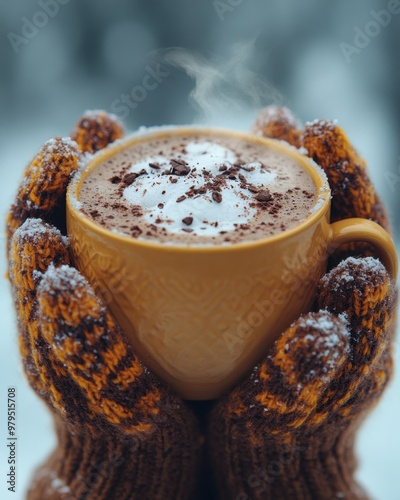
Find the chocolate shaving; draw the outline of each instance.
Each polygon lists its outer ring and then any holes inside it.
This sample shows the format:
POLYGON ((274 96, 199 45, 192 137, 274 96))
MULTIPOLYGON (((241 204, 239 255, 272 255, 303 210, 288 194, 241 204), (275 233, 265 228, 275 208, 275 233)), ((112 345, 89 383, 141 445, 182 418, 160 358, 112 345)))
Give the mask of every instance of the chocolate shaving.
POLYGON ((218 203, 221 203, 222 199, 222 194, 216 191, 215 190, 212 194, 212 199, 218 203))
POLYGON ((149 166, 154 169, 160 169, 160 167, 158 163, 149 163, 149 166))
POLYGON ((204 186, 198 187, 200 188, 195 188, 192 186, 189 191, 188 190, 185 194, 190 197, 193 197, 193 195, 198 194, 204 194, 207 192, 207 188, 204 186))
POLYGON ((193 221, 193 217, 188 216, 182 219, 182 221, 183 223, 187 225, 191 225, 193 221))
POLYGON ((187 175, 190 173, 190 168, 185 161, 181 160, 172 159, 170 162, 172 169, 171 167, 171 172, 172 174, 180 176, 187 175))
POLYGON ((109 181, 113 184, 117 184, 121 182, 121 178, 118 176, 114 176, 109 179, 109 181))
POLYGON ((138 176, 138 174, 136 173, 130 173, 126 175, 125 174, 123 181, 123 182, 125 186, 129 186, 135 181, 138 176))
POLYGON ((247 167, 243 165, 241 165, 238 167, 248 172, 250 172, 255 170, 255 167, 247 167))
POLYGON ((176 199, 176 202, 179 203, 186 199, 186 196, 184 195, 181 196, 176 199))
POLYGON ((141 228, 137 226, 132 226, 131 229, 131 233, 133 237, 139 237, 142 232, 143 232, 141 228))
POLYGON ((267 202, 271 200, 272 198, 272 196, 269 190, 265 189, 264 189, 262 190, 261 190, 256 194, 255 199, 260 202, 267 202))
POLYGON ((147 174, 147 170, 143 169, 138 173, 129 173, 124 176, 123 181, 123 182, 125 186, 129 186, 135 181, 138 176, 147 174))

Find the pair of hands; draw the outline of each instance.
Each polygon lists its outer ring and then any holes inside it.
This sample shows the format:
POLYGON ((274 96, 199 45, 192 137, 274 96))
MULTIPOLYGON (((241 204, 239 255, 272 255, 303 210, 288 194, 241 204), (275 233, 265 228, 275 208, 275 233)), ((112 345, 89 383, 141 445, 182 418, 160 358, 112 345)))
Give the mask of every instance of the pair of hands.
MULTIPOLYGON (((114 441, 122 443, 117 455, 110 451, 106 456, 112 467, 130 467, 131 498, 190 498, 196 487, 196 471, 204 439, 198 428, 197 418, 186 404, 142 365, 107 309, 88 283, 72 265, 67 239, 59 231, 65 231, 65 194, 69 182, 78 169, 82 154, 96 152, 123 135, 123 129, 117 121, 105 113, 91 113, 81 118, 70 138, 49 140, 27 168, 8 218, 9 272, 19 319, 19 345, 29 383, 54 411, 61 441, 76 436, 96 436, 112 450, 114 441), (163 462, 164 470, 139 474, 140 463, 134 461, 136 451, 149 468, 160 469, 158 455, 169 456, 163 462)), ((320 282, 314 311, 296 321, 277 341, 269 354, 242 383, 218 402, 209 417, 205 445, 223 498, 278 498, 286 475, 295 469, 297 475, 324 450, 340 449, 351 457, 352 428, 384 390, 392 370, 391 347, 394 325, 395 289, 384 267, 372 257, 356 259, 351 257, 337 264, 320 282), (269 470, 270 463, 278 464, 279 471, 269 470)), ((332 221, 355 216, 369 218, 387 227, 385 212, 368 178, 364 164, 341 129, 332 123, 320 121, 301 127, 288 110, 270 107, 261 112, 254 128, 254 133, 287 141, 296 147, 305 146, 309 155, 326 171, 332 190, 332 221)), ((92 486, 71 476, 75 498, 88 494, 92 486)), ((338 253, 341 259, 349 255, 369 255, 366 245, 353 245, 338 253)), ((336 488, 358 494, 352 479, 353 461, 348 459, 347 483, 336 488)), ((99 495, 88 498, 109 498, 99 495)))

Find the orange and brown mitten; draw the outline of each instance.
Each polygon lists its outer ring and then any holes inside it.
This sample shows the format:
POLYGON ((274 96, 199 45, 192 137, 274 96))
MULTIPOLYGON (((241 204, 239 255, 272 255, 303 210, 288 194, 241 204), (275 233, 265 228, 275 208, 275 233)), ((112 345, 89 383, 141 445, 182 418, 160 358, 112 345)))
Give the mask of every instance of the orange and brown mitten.
MULTIPOLYGON (((369 254, 370 248, 364 245, 352 245, 340 250, 347 258, 334 267, 320 282, 314 311, 300 318, 283 333, 262 363, 254 368, 250 376, 216 405, 210 418, 207 439, 209 451, 220 498, 238 500, 260 499, 283 500, 294 499, 298 500, 363 499, 368 497, 354 479, 356 463, 353 450, 355 433, 360 423, 381 395, 392 373, 391 349, 395 325, 396 289, 384 266, 369 254)), ((311 157, 326 171, 332 190, 332 220, 352 217, 367 217, 387 227, 385 212, 370 182, 364 164, 341 129, 333 123, 322 121, 307 124, 301 130, 298 122, 287 109, 271 107, 261 113, 255 125, 254 133, 288 141, 296 147, 304 146, 311 157)))
POLYGON ((67 185, 78 168, 81 154, 95 152, 123 134, 121 125, 105 113, 92 113, 82 117, 71 138, 58 138, 48 141, 28 167, 7 220, 9 259, 9 271, 19 322, 19 343, 25 371, 30 384, 39 396, 44 399, 54 414, 58 445, 45 464, 36 471, 28 493, 29 500, 62 499, 119 499, 191 499, 194 491, 199 447, 199 434, 195 417, 185 404, 142 365, 102 301, 96 296, 90 285, 72 265, 67 239, 56 226, 63 227, 65 223, 65 196, 67 185))

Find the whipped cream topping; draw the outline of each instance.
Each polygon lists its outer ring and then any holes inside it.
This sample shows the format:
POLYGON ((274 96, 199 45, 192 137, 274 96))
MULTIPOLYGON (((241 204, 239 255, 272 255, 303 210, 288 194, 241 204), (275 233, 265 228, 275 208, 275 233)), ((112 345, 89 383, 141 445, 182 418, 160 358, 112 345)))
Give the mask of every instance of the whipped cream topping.
MULTIPOLYGON (((124 189, 123 195, 126 201, 133 205, 139 205, 142 209, 145 220, 149 223, 165 224, 171 233, 181 233, 182 229, 190 228, 192 232, 208 236, 216 235, 223 231, 232 231, 240 224, 247 224, 258 211, 249 205, 249 201, 253 199, 254 194, 242 186, 237 174, 234 179, 224 174, 222 168, 231 169, 239 159, 232 150, 208 141, 204 142, 189 142, 185 148, 185 153, 180 154, 179 158, 190 170, 186 175, 172 176, 167 174, 171 168, 171 159, 157 155, 147 157, 143 160, 133 164, 129 169, 129 173, 138 174, 131 186, 124 189), (212 181, 216 177, 224 181, 216 185, 212 181), (220 192, 221 199, 217 196, 212 197, 215 192, 220 192), (213 186, 218 187, 218 191, 213 190, 213 186), (194 196, 187 195, 192 191, 194 196), (191 219, 190 225, 186 223, 191 219)), ((240 163, 240 171, 248 184, 267 187, 276 177, 276 172, 270 171, 260 162, 240 163)))
POLYGON ((193 133, 149 135, 148 139, 139 141, 121 149, 97 166, 85 179, 80 188, 79 200, 82 212, 104 228, 121 235, 168 245, 198 246, 207 245, 229 245, 271 236, 291 228, 303 221, 311 214, 318 198, 312 177, 291 155, 272 147, 240 137, 231 136, 217 130, 201 130, 193 133))

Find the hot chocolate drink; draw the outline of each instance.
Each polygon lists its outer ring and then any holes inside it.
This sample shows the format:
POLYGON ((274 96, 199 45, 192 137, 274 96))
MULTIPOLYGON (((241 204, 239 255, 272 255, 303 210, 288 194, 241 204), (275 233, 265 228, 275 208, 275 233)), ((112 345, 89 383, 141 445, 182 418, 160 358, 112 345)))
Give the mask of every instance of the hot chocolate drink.
POLYGON ((167 244, 184 245, 213 245, 239 243, 274 235, 298 225, 310 215, 318 197, 312 178, 294 159, 255 141, 250 142, 238 137, 229 137, 217 131, 174 135, 137 143, 133 146, 118 153, 95 169, 85 180, 80 191, 81 210, 93 221, 112 231, 136 238, 167 244))
POLYGON ((69 186, 67 194, 67 228, 74 263, 100 294, 143 364, 186 399, 217 399, 229 390, 265 356, 275 341, 295 319, 312 307, 318 284, 325 273, 328 257, 339 245, 361 241, 371 242, 396 276, 396 250, 387 233, 376 223, 363 219, 348 219, 329 224, 331 191, 325 172, 305 156, 287 144, 238 132, 189 127, 167 127, 159 129, 146 129, 108 147, 91 157, 69 186))

